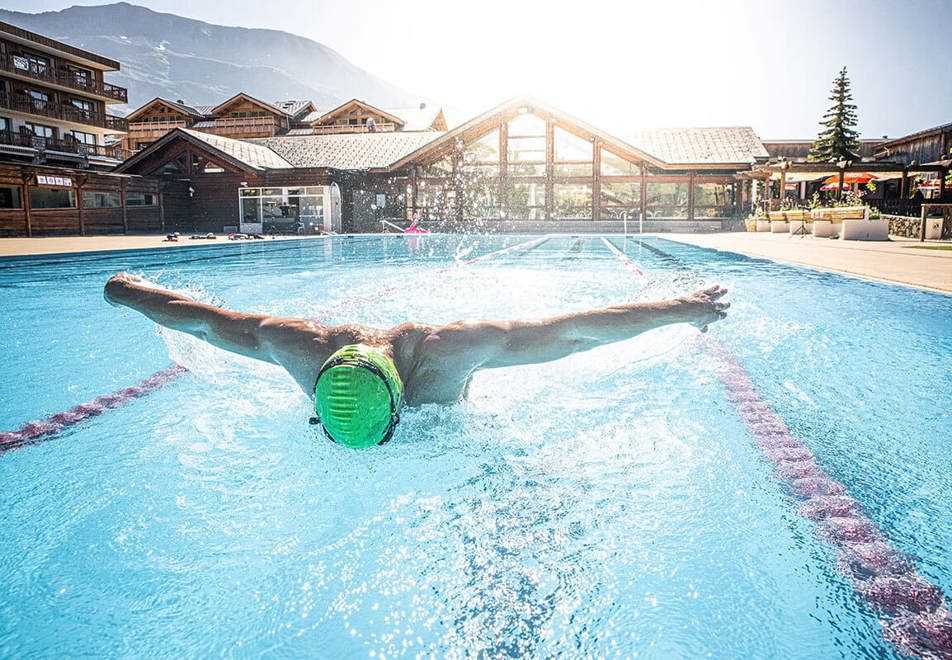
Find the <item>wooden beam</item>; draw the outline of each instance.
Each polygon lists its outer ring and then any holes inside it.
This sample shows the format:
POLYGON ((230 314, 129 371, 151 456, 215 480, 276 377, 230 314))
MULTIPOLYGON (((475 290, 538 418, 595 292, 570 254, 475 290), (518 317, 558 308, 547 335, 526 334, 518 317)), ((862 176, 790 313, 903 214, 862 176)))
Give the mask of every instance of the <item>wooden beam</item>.
POLYGON ((21 187, 22 191, 22 196, 25 212, 27 236, 32 238, 32 212, 29 193, 29 175, 23 174, 23 183, 21 187))
POLYGON ((122 210, 123 228, 124 234, 128 234, 128 221, 126 201, 126 181, 124 178, 120 183, 120 203, 122 210))
POLYGON ((837 197, 838 200, 842 198, 842 190, 844 181, 845 171, 842 167, 839 172, 838 178, 837 197))
POLYGON ((76 193, 76 200, 79 224, 80 235, 85 237, 85 229, 83 209, 82 190, 82 184, 83 182, 80 177, 77 177, 76 188, 75 195, 76 193))
POLYGON ((600 220, 600 188, 601 184, 600 179, 601 149, 601 139, 596 136, 593 140, 593 170, 592 193, 592 219, 595 221, 600 220))
POLYGON ((545 174, 546 178, 545 185, 545 219, 550 220, 553 216, 553 198, 554 187, 552 181, 554 170, 553 162, 554 160, 554 122, 549 118, 546 122, 546 135, 545 174))
MULTIPOLYGON (((157 190, 160 221, 160 231, 164 233, 165 231, 165 220, 164 197, 164 192, 167 186, 167 184, 163 182, 159 186, 157 190)), ((239 204, 239 210, 240 208, 240 202, 239 204)))
MULTIPOLYGON (((508 137, 508 122, 502 122, 499 127, 499 151, 500 173, 498 203, 501 212, 508 210, 508 151, 507 147, 508 137)), ((499 219, 503 219, 501 213, 499 219)))
POLYGON ((688 220, 694 220, 695 216, 694 214, 695 198, 695 173, 692 169, 689 173, 688 183, 689 187, 688 194, 688 220))

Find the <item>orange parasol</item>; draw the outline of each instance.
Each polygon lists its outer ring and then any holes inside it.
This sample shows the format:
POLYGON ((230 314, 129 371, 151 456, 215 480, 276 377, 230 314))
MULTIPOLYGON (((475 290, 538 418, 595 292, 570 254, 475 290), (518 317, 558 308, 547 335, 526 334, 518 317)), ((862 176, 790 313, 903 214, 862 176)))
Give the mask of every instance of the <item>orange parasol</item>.
MULTIPOLYGON (((857 183, 860 184, 864 184, 868 183, 876 178, 876 176, 866 172, 845 172, 843 178, 844 185, 857 183)), ((833 175, 824 180, 823 183, 829 185, 833 185, 834 189, 839 180, 839 175, 833 175)))

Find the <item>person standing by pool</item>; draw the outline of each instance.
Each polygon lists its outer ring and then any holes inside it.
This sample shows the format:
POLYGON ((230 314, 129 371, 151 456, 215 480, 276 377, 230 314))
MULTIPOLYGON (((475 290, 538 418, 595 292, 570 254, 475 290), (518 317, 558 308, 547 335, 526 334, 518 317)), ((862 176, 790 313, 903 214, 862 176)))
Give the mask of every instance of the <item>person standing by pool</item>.
POLYGON ((204 304, 133 275, 120 273, 109 279, 103 293, 108 303, 134 309, 164 327, 190 334, 222 349, 282 366, 314 401, 317 419, 332 440, 351 447, 368 447, 387 441, 395 429, 402 403, 412 406, 429 403, 452 404, 465 397, 473 374, 478 370, 546 362, 633 337, 649 330, 677 323, 689 323, 703 331, 712 323, 724 318, 730 303, 721 301, 727 290, 717 285, 672 300, 624 304, 537 320, 461 321, 440 325, 408 321, 385 330, 362 325, 327 326, 311 320, 242 313, 204 304))

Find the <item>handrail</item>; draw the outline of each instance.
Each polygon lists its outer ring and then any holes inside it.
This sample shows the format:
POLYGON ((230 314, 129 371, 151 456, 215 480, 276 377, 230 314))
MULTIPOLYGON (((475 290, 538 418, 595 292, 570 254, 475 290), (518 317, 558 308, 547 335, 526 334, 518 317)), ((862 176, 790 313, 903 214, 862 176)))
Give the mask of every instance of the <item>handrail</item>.
POLYGON ((10 131, 0 131, 0 144, 24 147, 39 150, 57 151, 85 156, 95 156, 123 160, 126 152, 121 147, 114 145, 98 145, 82 143, 77 140, 56 140, 24 133, 17 133, 10 131))
POLYGON ((86 111, 71 105, 59 104, 30 97, 18 98, 13 95, 2 93, 0 97, 0 107, 20 112, 102 127, 124 133, 128 128, 128 122, 123 118, 101 113, 86 111))
POLYGON ((386 225, 395 229, 401 233, 405 233, 405 229, 393 223, 383 219, 380 220, 382 225, 386 225))
POLYGON ((0 55, 0 69, 12 73, 29 77, 36 80, 64 86, 87 93, 102 96, 123 103, 129 102, 127 89, 107 83, 98 81, 91 77, 79 76, 68 70, 58 69, 43 66, 39 67, 23 58, 13 55, 0 55))

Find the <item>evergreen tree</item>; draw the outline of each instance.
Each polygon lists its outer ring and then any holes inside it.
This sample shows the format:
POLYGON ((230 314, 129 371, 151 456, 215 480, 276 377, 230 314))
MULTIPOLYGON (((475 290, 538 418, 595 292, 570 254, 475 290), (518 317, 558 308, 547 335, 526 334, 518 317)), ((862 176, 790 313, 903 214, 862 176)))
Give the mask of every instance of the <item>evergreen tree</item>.
POLYGON ((823 128, 816 139, 810 152, 810 160, 820 162, 832 162, 842 160, 858 160, 859 132, 854 130, 857 123, 857 106, 853 104, 846 67, 843 67, 836 78, 830 99, 834 103, 824 116, 820 124, 823 128))

